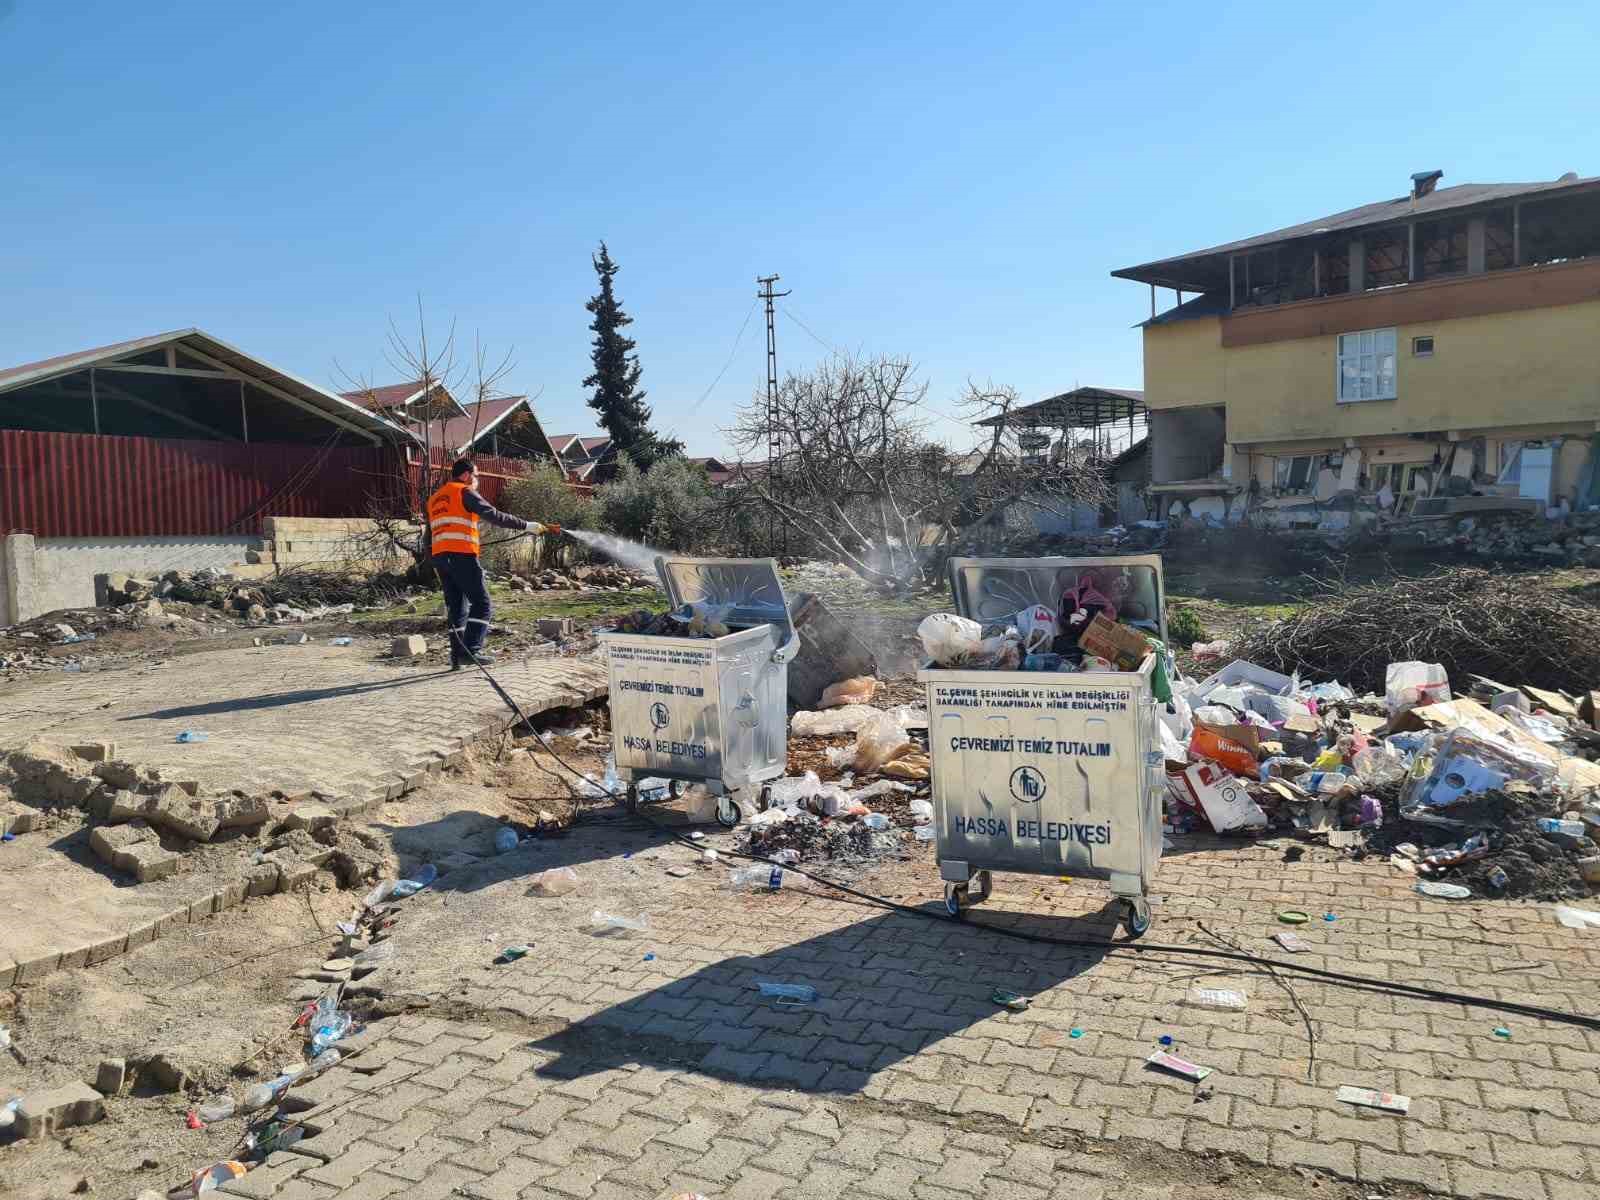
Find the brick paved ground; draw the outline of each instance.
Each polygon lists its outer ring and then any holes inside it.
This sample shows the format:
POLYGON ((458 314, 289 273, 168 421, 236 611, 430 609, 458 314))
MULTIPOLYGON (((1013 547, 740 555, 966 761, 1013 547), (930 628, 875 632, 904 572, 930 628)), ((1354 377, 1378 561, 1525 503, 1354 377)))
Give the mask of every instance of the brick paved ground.
MULTIPOLYGON (((123 759, 220 790, 312 792, 363 800, 394 795, 440 757, 459 749, 462 741, 505 726, 509 712, 480 673, 416 666, 382 657, 388 642, 362 638, 350 647, 278 645, 175 656, 161 665, 60 676, 7 688, 0 697, 0 748, 39 738, 60 743, 114 741, 123 759), (207 732, 206 742, 180 745, 174 739, 185 729, 207 732)), ((605 667, 592 660, 535 658, 507 661, 494 669, 497 678, 529 712, 586 702, 605 694, 605 667)))
MULTIPOLYGON (((977 922, 1099 940, 1112 928, 1101 885, 1009 877, 964 927, 789 891, 736 896, 717 886, 722 869, 675 880, 664 871, 693 853, 639 832, 613 828, 496 860, 473 885, 420 899, 401 921, 398 959, 376 979, 431 999, 428 1012, 374 1024, 364 1054, 299 1091, 317 1134, 224 1192, 299 1200, 395 1197, 655 1197, 696 1190, 709 1196, 1123 1198, 1410 1195, 1422 1187, 1455 1196, 1571 1200, 1600 1194, 1600 1155, 1592 1133, 1600 1108, 1600 1034, 1491 1012, 1299 981, 1293 987, 1316 1029, 1315 1065, 1296 1004, 1265 975, 1216 973, 1216 963, 1029 944, 980 930, 977 922), (1215 1073, 1202 1088, 1149 1070, 1143 1062, 1163 1034, 1215 1073), (1338 1104, 1334 1089, 1345 1083, 1404 1092, 1414 1099, 1407 1117, 1338 1104), (527 896, 526 874, 557 862, 577 863, 584 887, 562 900, 527 896), (1247 991, 1245 1013, 1204 1012, 1182 1002, 1195 981, 1247 991), (595 937, 586 919, 593 908, 650 914, 649 934, 595 937), (758 997, 756 980, 811 981, 821 999, 792 1009, 758 997), (535 954, 509 967, 487 965, 497 946, 533 940, 535 954), (1033 996, 1028 1012, 1003 1012, 988 999, 996 986, 1033 996)), ((1281 850, 1251 847, 1180 854, 1163 860, 1152 942, 1214 945, 1203 927, 1262 952, 1283 906, 1337 915, 1304 931, 1316 949, 1300 962, 1588 1012, 1600 977, 1600 942, 1556 925, 1544 907, 1426 901, 1386 866, 1282 858, 1281 850)), ((937 876, 922 847, 917 863, 885 870, 870 884, 934 908, 937 876)))

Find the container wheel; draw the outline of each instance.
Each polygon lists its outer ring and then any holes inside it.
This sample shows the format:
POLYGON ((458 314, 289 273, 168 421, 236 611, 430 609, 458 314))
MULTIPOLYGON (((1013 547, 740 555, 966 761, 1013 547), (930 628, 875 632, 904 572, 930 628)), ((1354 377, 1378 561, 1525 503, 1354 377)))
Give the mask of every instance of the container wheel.
POLYGON ((1138 938, 1148 931, 1151 925, 1150 903, 1143 896, 1126 901, 1124 926, 1130 939, 1138 938))
POLYGON ((980 903, 989 899, 992 894, 993 886, 992 873, 988 870, 979 870, 974 877, 974 882, 977 886, 978 896, 974 903, 980 903))
POLYGON ((639 789, 635 783, 629 783, 626 789, 625 798, 625 803, 626 811, 631 814, 637 812, 639 801, 639 789))
POLYGON ((969 888, 968 884, 945 883, 945 906, 948 916, 958 920, 962 919, 964 912, 971 904, 969 888))
POLYGON ((725 828, 732 829, 739 824, 743 814, 740 806, 730 795, 724 795, 718 798, 716 812, 716 817, 718 824, 725 828))

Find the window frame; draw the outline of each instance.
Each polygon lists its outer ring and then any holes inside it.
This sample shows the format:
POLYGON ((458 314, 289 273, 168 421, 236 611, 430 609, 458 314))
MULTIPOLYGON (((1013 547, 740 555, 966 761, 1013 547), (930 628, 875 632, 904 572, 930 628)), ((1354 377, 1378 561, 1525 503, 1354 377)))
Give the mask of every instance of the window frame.
POLYGON ((1381 327, 1335 334, 1335 395, 1337 404, 1347 404, 1398 400, 1398 327, 1381 327), (1346 395, 1347 378, 1355 381, 1356 395, 1346 395), (1382 360, 1388 358, 1389 371, 1385 390, 1382 360), (1347 375, 1347 363, 1355 363, 1354 376, 1347 375), (1346 345, 1353 342, 1353 351, 1346 345))
POLYGON ((1435 340, 1433 335, 1420 335, 1412 337, 1412 356, 1420 358, 1432 358, 1435 354, 1435 340), (1426 349, 1422 348, 1422 343, 1426 343, 1426 349))

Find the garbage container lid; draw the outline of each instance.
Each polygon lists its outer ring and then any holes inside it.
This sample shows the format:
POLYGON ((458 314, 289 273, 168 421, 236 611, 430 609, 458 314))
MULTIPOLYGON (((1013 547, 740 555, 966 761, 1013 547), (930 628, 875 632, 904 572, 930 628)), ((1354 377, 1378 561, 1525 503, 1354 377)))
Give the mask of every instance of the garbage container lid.
POLYGON ((1130 556, 1010 558, 951 558, 948 568, 953 601, 958 614, 983 622, 1001 621, 1035 604, 1057 610, 1067 587, 1076 583, 1082 571, 1095 570, 1103 575, 1127 573, 1130 588, 1119 605, 1119 619, 1152 630, 1165 641, 1166 633, 1162 561, 1159 555, 1130 556))
POLYGON ((728 621, 731 626, 746 627, 769 623, 780 628, 780 645, 793 634, 787 600, 775 561, 771 559, 706 559, 660 556, 655 560, 658 576, 673 608, 700 602, 717 605, 733 605, 733 611, 728 621))

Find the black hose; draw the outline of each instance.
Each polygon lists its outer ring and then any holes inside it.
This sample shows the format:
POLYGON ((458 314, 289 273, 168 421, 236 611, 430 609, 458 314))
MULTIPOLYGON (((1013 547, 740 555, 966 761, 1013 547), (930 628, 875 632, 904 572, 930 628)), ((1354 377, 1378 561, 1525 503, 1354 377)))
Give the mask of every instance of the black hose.
MULTIPOLYGON (((1012 939, 1067 948, 1200 958, 1266 967, 1348 988, 1402 995, 1436 1002, 1460 1004, 1599 1031, 1600 1018, 1542 1007, 1331 970, 1240 951, 1144 942, 1059 937, 1000 927, 979 921, 962 921, 966 925, 1012 939)), ((886 910, 940 922, 951 922, 959 919, 868 893, 793 865, 744 851, 719 849, 718 853, 776 866, 886 910)), ((705 846, 635 809, 634 816, 647 825, 696 850, 704 851, 705 846)), ((523 724, 529 725, 526 715, 480 661, 477 666, 523 724)), ((565 761, 543 737, 540 742, 562 768, 592 788, 593 782, 565 761)), ((610 799, 626 802, 626 796, 602 787, 601 792, 610 799)), ((539 767, 557 778, 561 777, 535 760, 539 767)))

